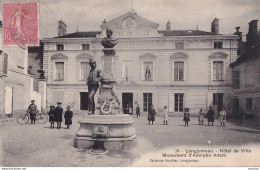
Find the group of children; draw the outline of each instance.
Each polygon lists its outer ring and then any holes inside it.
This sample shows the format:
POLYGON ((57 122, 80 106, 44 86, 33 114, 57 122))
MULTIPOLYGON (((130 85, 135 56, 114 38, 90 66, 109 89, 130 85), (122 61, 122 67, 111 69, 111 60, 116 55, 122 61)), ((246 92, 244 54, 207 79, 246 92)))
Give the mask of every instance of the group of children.
MULTIPOLYGON (((203 125, 204 119, 206 116, 208 120, 208 124, 209 126, 211 122, 213 127, 214 126, 213 121, 214 123, 215 114, 214 109, 213 111, 212 106, 210 106, 208 111, 207 114, 204 113, 202 107, 200 110, 198 116, 199 125, 203 125)), ((220 126, 224 126, 225 127, 227 113, 226 112, 223 107, 222 109, 221 107, 221 109, 218 116, 219 116, 219 118, 220 126)))
MULTIPOLYGON (((208 125, 212 124, 213 127, 215 125, 213 124, 215 117, 215 113, 211 106, 210 106, 208 111, 206 114, 204 113, 202 107, 200 110, 198 114, 198 117, 199 125, 203 125, 204 119, 205 118, 207 118, 208 122, 208 125)), ((156 112, 155 109, 153 107, 153 105, 151 105, 148 110, 148 117, 149 125, 151 121, 152 122, 152 126, 155 119, 156 112)), ((220 126, 224 126, 225 128, 226 116, 227 115, 226 112, 224 110, 224 108, 221 108, 221 112, 220 110, 219 115, 220 126)), ((190 117, 189 112, 189 108, 184 108, 184 115, 183 120, 185 123, 184 127, 185 126, 189 126, 190 117)), ((163 115, 162 114, 163 121, 163 125, 168 125, 168 111, 167 106, 164 106, 163 115)), ((137 118, 140 117, 140 109, 139 105, 137 105, 136 110, 137 118)))
MULTIPOLYGON (((61 106, 62 103, 61 102, 57 102, 57 106, 56 109, 54 105, 50 106, 50 111, 48 112, 49 118, 49 122, 51 123, 50 128, 53 129, 54 129, 54 122, 57 122, 57 129, 60 129, 61 127, 62 118, 63 114, 63 108, 61 106)), ((68 130, 69 128, 72 123, 73 112, 70 110, 70 106, 67 106, 67 112, 66 110, 64 115, 65 121, 65 125, 67 125, 68 130)))
MULTIPOLYGON (((215 113, 213 109, 212 110, 212 106, 210 106, 208 111, 205 115, 202 108, 200 110, 198 114, 198 117, 199 125, 203 125, 204 119, 206 117, 208 121, 208 127, 210 124, 211 123, 213 127, 215 125, 213 124, 215 117, 215 113)), ((221 108, 221 111, 219 113, 219 118, 220 126, 224 126, 225 128, 226 116, 227 115, 226 112, 224 110, 224 108, 221 108)), ((189 114, 189 108, 185 108, 184 111, 184 116, 183 121, 185 122, 185 126, 188 126, 188 122, 190 121, 189 114)))

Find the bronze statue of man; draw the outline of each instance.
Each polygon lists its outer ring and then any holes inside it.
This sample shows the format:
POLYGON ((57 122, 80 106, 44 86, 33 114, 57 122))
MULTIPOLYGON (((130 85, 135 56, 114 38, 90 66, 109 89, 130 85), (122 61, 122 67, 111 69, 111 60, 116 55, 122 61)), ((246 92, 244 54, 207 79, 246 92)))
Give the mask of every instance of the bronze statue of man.
POLYGON ((99 81, 100 83, 103 79, 104 80, 101 70, 96 68, 96 61, 92 58, 89 59, 89 64, 91 68, 89 75, 87 79, 88 90, 89 94, 88 107, 89 107, 88 109, 90 113, 94 114, 95 108, 94 96, 96 93, 99 87, 99 81))

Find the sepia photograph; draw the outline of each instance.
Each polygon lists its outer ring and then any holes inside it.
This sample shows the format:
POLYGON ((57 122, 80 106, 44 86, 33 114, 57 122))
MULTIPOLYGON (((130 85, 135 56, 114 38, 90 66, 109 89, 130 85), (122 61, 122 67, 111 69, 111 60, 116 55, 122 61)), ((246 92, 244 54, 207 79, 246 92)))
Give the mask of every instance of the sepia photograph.
POLYGON ((260 170, 260 30, 258 26, 260 18, 260 0, 49 0, 0 0, 0 164, 1 170, 23 170, 42 167, 67 167, 71 168, 94 167, 230 167, 248 167, 247 170, 260 170))

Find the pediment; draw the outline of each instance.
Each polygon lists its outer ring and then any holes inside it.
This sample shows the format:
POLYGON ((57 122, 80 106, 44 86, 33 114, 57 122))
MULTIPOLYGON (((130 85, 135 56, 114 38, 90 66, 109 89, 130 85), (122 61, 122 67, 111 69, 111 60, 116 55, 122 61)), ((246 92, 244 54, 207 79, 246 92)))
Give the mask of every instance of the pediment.
POLYGON ((111 20, 108 22, 102 24, 101 27, 103 29, 111 28, 109 29, 118 28, 123 28, 125 27, 131 29, 129 28, 133 28, 129 26, 138 27, 144 26, 142 27, 157 29, 159 26, 160 25, 156 23, 140 16, 136 13, 134 12, 128 12, 124 14, 111 20), (135 25, 132 25, 128 22, 130 21, 134 22, 135 25))
POLYGON ((53 54, 51 57, 51 60, 60 59, 67 60, 68 58, 69 57, 62 53, 55 53, 57 54, 53 54))
POLYGON ((210 57, 208 58, 213 58, 211 59, 215 58, 219 58, 224 59, 228 57, 228 54, 224 52, 214 52, 208 56, 210 57))
POLYGON ((156 23, 140 16, 132 10, 132 11, 126 13, 109 21, 104 23, 104 21, 102 25, 101 24, 102 32, 98 37, 102 37, 102 38, 106 36, 105 31, 107 29, 112 29, 114 33, 113 36, 116 37, 142 37, 151 36, 160 37, 163 35, 158 33, 157 29, 160 25, 156 23))
POLYGON ((142 60, 154 60, 158 57, 157 56, 151 53, 145 53, 141 55, 138 57, 142 60))
POLYGON ((75 57, 78 59, 89 59, 94 57, 92 54, 88 53, 82 53, 78 55, 75 57))
POLYGON ((176 52, 178 53, 174 53, 169 57, 172 59, 187 59, 189 57, 187 53, 181 52, 176 52))

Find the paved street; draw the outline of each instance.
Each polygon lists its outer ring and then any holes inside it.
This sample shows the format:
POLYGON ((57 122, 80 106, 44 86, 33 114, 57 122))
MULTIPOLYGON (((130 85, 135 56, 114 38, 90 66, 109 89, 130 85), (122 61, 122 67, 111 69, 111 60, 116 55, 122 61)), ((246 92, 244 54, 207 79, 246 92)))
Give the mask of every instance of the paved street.
POLYGON ((84 116, 75 114, 73 118, 73 126, 69 129, 65 129, 64 121, 61 129, 49 129, 49 122, 43 125, 39 124, 31 125, 32 124, 20 125, 16 123, 1 125, 0 128, 1 139, 0 148, 0 156, 1 166, 16 166, 21 167, 38 166, 42 167, 65 166, 131 166, 131 164, 141 156, 146 153, 172 147, 187 145, 192 146, 224 146, 250 144, 259 144, 260 140, 260 131, 235 125, 235 124, 227 122, 226 127, 220 127, 218 122, 215 122, 215 126, 198 126, 197 117, 191 117, 190 126, 185 128, 181 117, 169 117, 169 125, 167 126, 162 125, 162 118, 157 116, 154 125, 148 125, 147 117, 143 114, 141 118, 133 117, 135 121, 134 125, 137 132, 137 137, 134 142, 135 146, 129 150, 123 151, 111 151, 106 155, 92 155, 88 154, 87 150, 78 149, 73 147, 73 143, 74 135, 80 125, 76 122, 84 116))

